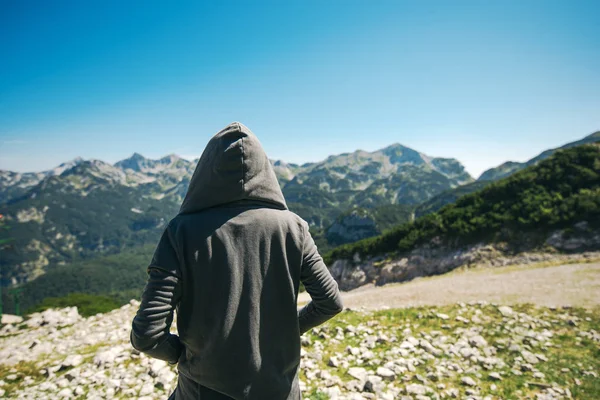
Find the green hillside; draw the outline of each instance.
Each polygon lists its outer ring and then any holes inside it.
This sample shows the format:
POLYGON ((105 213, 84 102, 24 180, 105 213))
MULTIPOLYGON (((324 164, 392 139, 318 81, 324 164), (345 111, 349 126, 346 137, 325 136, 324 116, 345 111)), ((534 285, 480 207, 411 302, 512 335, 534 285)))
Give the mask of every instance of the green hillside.
POLYGON ((337 259, 350 259, 356 252, 365 257, 394 252, 405 252, 432 241, 453 245, 485 241, 504 241, 532 245, 536 244, 520 242, 528 234, 528 241, 535 240, 536 234, 559 228, 568 228, 579 221, 587 221, 592 229, 600 227, 600 146, 586 145, 560 151, 538 164, 492 184, 477 192, 465 196, 436 212, 420 218, 411 223, 402 225, 382 235, 336 248, 325 257, 329 263, 337 259))

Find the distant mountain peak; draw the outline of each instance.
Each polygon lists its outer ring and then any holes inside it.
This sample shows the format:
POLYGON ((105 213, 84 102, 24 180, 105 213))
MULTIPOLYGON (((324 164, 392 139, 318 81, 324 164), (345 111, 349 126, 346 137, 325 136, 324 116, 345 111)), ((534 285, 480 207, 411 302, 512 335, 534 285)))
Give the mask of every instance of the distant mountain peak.
POLYGON ((171 153, 159 159, 158 161, 164 164, 171 163, 173 163, 182 158, 176 154, 172 153, 171 153))
POLYGON ((45 170, 46 176, 53 176, 60 175, 65 171, 70 169, 86 161, 81 157, 79 156, 71 160, 60 164, 60 165, 50 170, 46 171, 45 170))
POLYGON ((141 172, 144 167, 151 161, 139 153, 135 151, 131 156, 115 163, 114 166, 119 168, 126 169, 130 169, 137 172, 141 172))

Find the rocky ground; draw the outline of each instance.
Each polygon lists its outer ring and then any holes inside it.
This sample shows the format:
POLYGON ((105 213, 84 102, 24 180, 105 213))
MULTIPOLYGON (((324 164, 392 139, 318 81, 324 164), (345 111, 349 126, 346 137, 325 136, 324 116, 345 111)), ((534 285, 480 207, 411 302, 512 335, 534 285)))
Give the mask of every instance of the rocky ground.
MULTIPOLYGON (((302 336, 301 383, 306 399, 434 399, 447 398, 502 399, 530 398, 535 399, 600 399, 600 309, 553 308, 530 306, 502 306, 481 301, 436 307, 422 307, 373 311, 347 310, 332 321, 302 336)), ((46 311, 20 323, 4 325, 0 331, 0 397, 24 399, 166 399, 176 384, 177 371, 163 362, 150 359, 131 348, 129 341, 130 323, 139 303, 133 302, 109 313, 84 319, 78 315, 75 308, 46 311)))
MULTIPOLYGON (((328 323, 302 336, 301 382, 305 398, 312 399, 493 399, 599 399, 600 392, 600 263, 535 267, 512 267, 470 270, 380 287, 368 286, 342 294, 347 310, 328 323)), ((133 299, 130 304, 106 314, 82 318, 75 307, 33 314, 24 320, 4 315, 0 332, 0 398, 37 399, 166 399, 176 384, 177 370, 161 361, 150 359, 134 350, 128 342, 131 322, 139 304, 133 299)))

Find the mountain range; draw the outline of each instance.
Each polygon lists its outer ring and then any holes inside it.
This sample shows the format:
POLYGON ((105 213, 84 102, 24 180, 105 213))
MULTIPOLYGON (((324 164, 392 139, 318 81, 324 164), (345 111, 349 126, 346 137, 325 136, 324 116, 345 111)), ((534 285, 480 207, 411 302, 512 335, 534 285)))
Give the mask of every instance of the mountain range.
MULTIPOLYGON (((74 159, 48 171, 29 173, 0 171, 0 211, 10 229, 0 232, 0 240, 11 238, 11 251, 4 251, 0 261, 3 285, 15 284, 33 280, 54 267, 100 256, 113 254, 156 241, 165 222, 176 215, 197 161, 189 161, 172 154, 153 161, 135 152, 131 157, 112 164, 97 160, 74 159)), ((433 211, 455 200, 457 196, 487 185, 484 176, 495 178, 519 170, 512 164, 509 170, 504 166, 488 171, 477 181, 466 172, 462 164, 454 159, 431 157, 397 143, 374 152, 358 151, 331 156, 321 162, 299 165, 272 160, 272 164, 290 208, 309 222, 319 247, 325 251, 338 245, 377 235, 396 225, 433 211)), ((598 132, 587 137, 583 141, 600 140, 598 132)), ((547 157, 552 151, 540 154, 539 159, 547 157)))

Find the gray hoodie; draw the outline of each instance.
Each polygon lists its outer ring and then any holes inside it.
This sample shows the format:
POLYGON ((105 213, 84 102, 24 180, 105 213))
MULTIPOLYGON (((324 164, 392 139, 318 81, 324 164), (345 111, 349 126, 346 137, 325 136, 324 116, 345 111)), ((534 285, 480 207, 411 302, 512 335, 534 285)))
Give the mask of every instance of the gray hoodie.
POLYGON ((132 323, 131 342, 133 347, 153 357, 177 364, 179 373, 201 385, 235 399, 301 400, 298 378, 300 355, 300 335, 331 318, 343 309, 338 287, 318 252, 305 221, 288 209, 270 162, 255 135, 245 126, 237 122, 229 125, 210 140, 197 165, 178 215, 169 222, 162 235, 148 269, 148 280, 142 296, 141 305, 132 323), (313 299, 298 312, 296 305, 300 281, 313 299), (169 333, 175 308, 178 315, 177 322, 178 336, 169 333))

